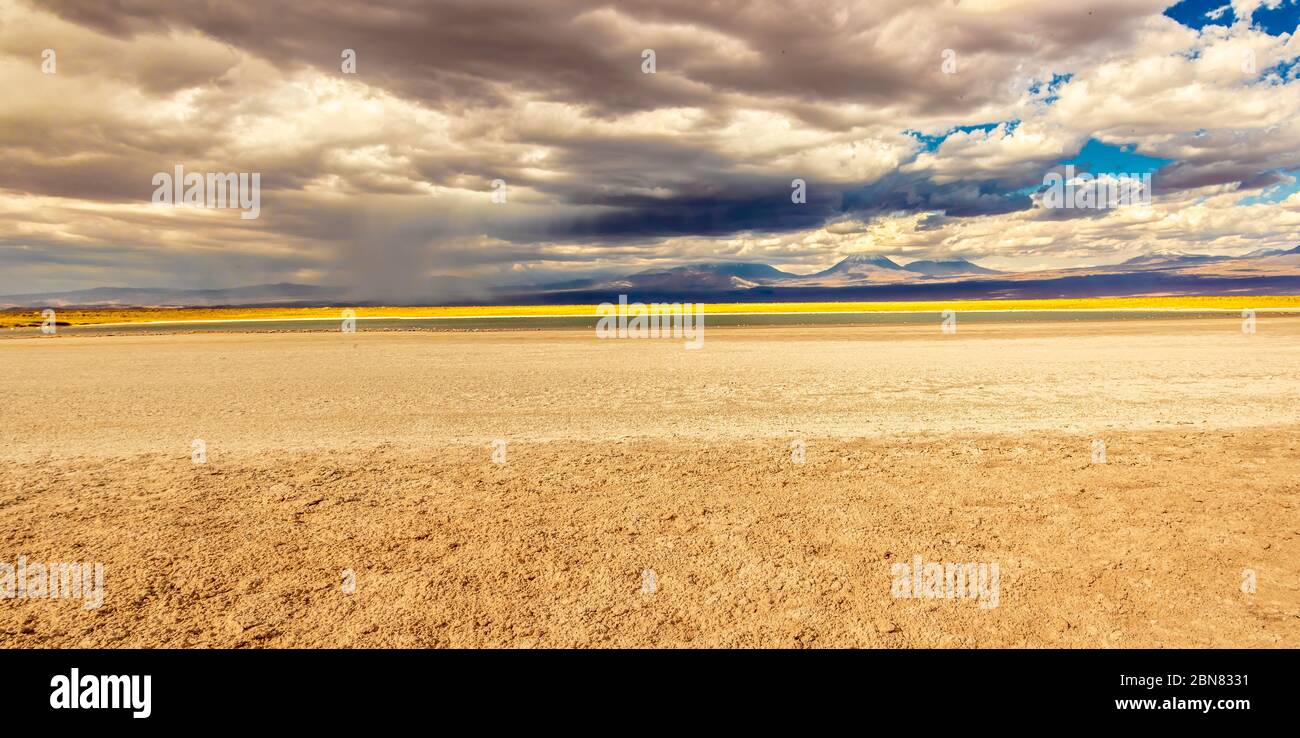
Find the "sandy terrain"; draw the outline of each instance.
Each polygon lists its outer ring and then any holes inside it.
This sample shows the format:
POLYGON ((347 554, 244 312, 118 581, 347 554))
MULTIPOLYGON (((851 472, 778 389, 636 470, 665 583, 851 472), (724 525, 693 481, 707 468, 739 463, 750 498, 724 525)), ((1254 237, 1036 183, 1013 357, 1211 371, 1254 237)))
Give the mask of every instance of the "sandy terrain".
POLYGON ((69 600, 0 599, 0 646, 1299 646, 1300 635, 1300 319, 1260 316, 1257 335, 1242 335, 1239 319, 970 325, 954 336, 915 326, 708 329, 703 350, 685 351, 678 340, 597 340, 588 332, 257 334, 0 339, 0 560, 104 562, 105 604, 90 611, 69 600), (999 606, 982 609, 975 600, 892 597, 893 564, 923 560, 999 564, 999 606), (492 440, 507 441, 505 465, 492 463, 492 440), (192 439, 206 442, 206 464, 191 462, 192 439), (1105 441, 1106 464, 1090 463, 1094 439, 1105 441), (806 463, 793 463, 791 442, 806 443, 806 463), (1256 592, 1242 592, 1244 569, 1255 572, 1256 592), (344 569, 355 571, 355 592, 342 591, 344 569), (654 570, 654 592, 642 592, 646 569, 654 570))

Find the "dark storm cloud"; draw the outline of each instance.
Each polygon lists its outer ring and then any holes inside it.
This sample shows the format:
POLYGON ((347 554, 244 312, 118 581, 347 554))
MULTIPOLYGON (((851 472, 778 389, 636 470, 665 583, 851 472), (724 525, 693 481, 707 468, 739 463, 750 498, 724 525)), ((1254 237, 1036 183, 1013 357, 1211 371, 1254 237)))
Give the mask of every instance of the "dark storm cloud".
POLYGON ((753 190, 722 193, 712 196, 676 197, 665 199, 641 197, 621 197, 610 201, 619 211, 561 224, 551 237, 596 237, 608 239, 690 235, 711 236, 732 234, 739 231, 782 232, 816 228, 840 212, 840 198, 837 192, 810 192, 806 203, 792 203, 789 180, 772 182, 767 192, 753 190))
POLYGON ((146 32, 195 30, 278 63, 337 70, 342 48, 356 49, 363 74, 384 86, 431 103, 452 105, 499 100, 509 86, 546 98, 612 112, 687 104, 706 105, 720 92, 775 98, 972 109, 989 98, 1002 75, 943 75, 937 70, 940 50, 956 49, 974 69, 993 57, 1009 54, 1067 57, 1080 47, 1100 41, 1119 43, 1130 35, 1134 20, 1160 8, 1158 0, 1100 2, 1085 11, 1066 3, 1018 7, 1016 22, 1009 24, 1001 13, 969 14, 949 0, 881 0, 865 5, 814 2, 718 3, 643 1, 599 3, 564 0, 530 3, 477 0, 346 2, 301 0, 246 3, 178 3, 167 0, 49 0, 44 6, 70 20, 125 37, 146 32), (642 76, 640 53, 654 48, 665 76, 642 76), (689 78, 696 86, 679 86, 665 81, 672 75, 689 78))
POLYGON ((843 195, 843 207, 846 211, 868 216, 899 211, 916 212, 941 211, 950 217, 970 217, 1014 212, 1032 207, 1032 202, 1028 195, 1007 189, 998 181, 972 182, 966 181, 938 184, 920 176, 894 173, 873 184, 847 192, 843 195))
MULTIPOLYGON (((65 242, 90 270, 100 255, 116 253, 132 279, 149 269, 147 253, 162 277, 184 274, 186 258, 215 278, 353 281, 367 289, 417 295, 428 275, 461 272, 496 282, 529 269, 610 269, 617 263, 760 254, 782 262, 827 261, 843 250, 882 248, 871 223, 916 214, 910 250, 937 248, 972 220, 1054 222, 1024 214, 1045 169, 1071 156, 1094 131, 1127 131, 1175 163, 1156 176, 1159 192, 1220 185, 1260 188, 1299 165, 1293 85, 1279 85, 1234 116, 1230 103, 1243 99, 1239 77, 1189 66, 1212 58, 1202 46, 1235 39, 1202 36, 1160 15, 1160 0, 1099 0, 1086 4, 1007 0, 835 2, 617 2, 458 0, 175 2, 167 0, 0 0, 0 74, 13 94, 0 111, 0 237, 38 250, 9 252, 10 279, 53 279, 51 245, 65 242), (261 172, 264 204, 259 221, 148 209, 152 175, 180 164, 188 170, 261 172), (1019 127, 955 137, 929 152, 905 130, 932 136, 1013 119, 1019 127), (1049 102, 1028 99, 1026 89, 1066 78, 1049 102), (43 49, 59 50, 59 74, 40 73, 43 49), (488 202, 495 179, 508 183, 509 205, 488 202), (357 75, 340 70, 343 49, 357 51, 357 75), (794 177, 807 182, 806 204, 789 199, 794 177), (657 73, 642 74, 642 49, 656 51, 657 73)), ((1281 50, 1261 48, 1261 64, 1279 62, 1281 50)), ((1026 233, 1028 242, 1054 243, 1057 234, 1026 233)))

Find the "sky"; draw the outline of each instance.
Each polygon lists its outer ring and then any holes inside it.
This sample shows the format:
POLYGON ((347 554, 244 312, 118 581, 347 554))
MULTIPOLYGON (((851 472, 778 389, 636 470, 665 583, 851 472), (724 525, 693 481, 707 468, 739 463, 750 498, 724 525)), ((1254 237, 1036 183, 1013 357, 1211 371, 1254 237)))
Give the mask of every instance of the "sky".
POLYGON ((1168 1, 871 0, 867 2, 533 1, 461 0, 178 2, 171 0, 0 0, 0 295, 104 287, 216 288, 278 282, 347 286, 360 298, 402 300, 696 263, 761 261, 798 274, 819 270, 850 254, 885 254, 898 260, 966 258, 992 268, 1026 270, 1113 263, 1159 249, 1231 255, 1300 244, 1300 49, 1297 0, 1168 1), (1151 205, 1104 210, 1053 210, 1041 201, 1045 177, 1069 164, 1081 172, 1152 174, 1151 205), (259 217, 244 218, 239 210, 155 204, 157 174, 186 171, 258 174, 259 217), (792 201, 795 180, 803 180, 806 202, 792 201))

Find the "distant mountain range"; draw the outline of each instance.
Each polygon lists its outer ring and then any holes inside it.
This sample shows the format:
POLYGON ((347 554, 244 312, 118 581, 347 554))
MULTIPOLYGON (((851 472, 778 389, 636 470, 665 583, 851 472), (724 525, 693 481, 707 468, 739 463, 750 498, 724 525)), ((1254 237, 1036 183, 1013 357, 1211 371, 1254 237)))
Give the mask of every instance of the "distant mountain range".
POLYGON ((883 255, 860 254, 848 256, 824 271, 801 275, 786 272, 766 264, 740 263, 702 264, 638 272, 610 280, 592 280, 511 290, 498 301, 509 304, 602 302, 612 294, 627 294, 643 300, 704 301, 709 302, 991 299, 1192 294, 1300 294, 1300 246, 1289 250, 1262 249, 1237 257, 1159 251, 1115 265, 1025 272, 1002 272, 962 259, 938 261, 924 260, 901 264, 883 255))
POLYGON ((1182 266, 1187 265, 1226 261, 1237 261, 1300 253, 1298 247, 1290 250, 1276 249, 1258 249, 1237 257, 1195 254, 1170 250, 1157 251, 1125 261, 1119 266, 1128 266, 1143 265, 1161 267, 1182 266))
POLYGON ((865 284, 904 283, 938 277, 958 277, 1002 273, 961 259, 946 261, 915 261, 902 266, 886 256, 860 254, 847 256, 829 269, 806 275, 789 273, 766 264, 742 263, 722 263, 693 265, 637 272, 612 280, 587 280, 542 286, 542 291, 583 289, 626 290, 664 290, 676 292, 684 290, 742 290, 762 286, 801 286, 838 287, 865 284))
POLYGON ((949 276, 979 274, 999 274, 999 271, 982 267, 964 259, 940 261, 921 260, 911 262, 901 268, 906 270, 932 276, 949 276))
MULTIPOLYGON (((599 303, 623 293, 635 299, 714 302, 992 299, 1158 295, 1300 294, 1300 249, 1261 249, 1236 257, 1157 251, 1113 265, 1025 272, 1001 272, 962 259, 913 261, 902 265, 883 255, 855 254, 825 270, 801 276, 761 263, 712 263, 640 271, 612 279, 579 279, 556 283, 498 288, 476 303, 517 304, 599 303)), ((192 290, 107 287, 76 291, 0 296, 0 308, 285 306, 389 304, 381 300, 355 300, 343 288, 281 283, 225 289, 192 290)), ((439 290, 431 289, 428 299, 406 304, 467 304, 464 299, 439 298, 439 290)))

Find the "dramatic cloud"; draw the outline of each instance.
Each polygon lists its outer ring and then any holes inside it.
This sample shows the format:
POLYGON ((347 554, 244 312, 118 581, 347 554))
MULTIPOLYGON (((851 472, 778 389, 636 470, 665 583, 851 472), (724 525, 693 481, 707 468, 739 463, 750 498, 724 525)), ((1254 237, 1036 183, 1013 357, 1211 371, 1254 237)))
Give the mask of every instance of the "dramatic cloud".
POLYGON ((167 0, 0 0, 0 237, 0 294, 109 285, 207 287, 285 281, 345 285, 366 299, 439 299, 436 290, 471 296, 483 285, 518 284, 700 261, 767 261, 793 271, 811 271, 849 253, 868 252, 911 258, 970 257, 1005 269, 1111 262, 1156 248, 1233 253, 1300 242, 1300 89, 1294 1, 1238 0, 1220 3, 1108 0, 1086 3, 973 0, 748 3, 419 1, 174 3, 167 0), (1149 207, 1082 213, 1051 212, 1038 195, 1046 176, 1068 162, 1085 171, 1153 171, 1155 198, 1149 207), (180 165, 188 172, 257 172, 261 178, 260 217, 243 220, 237 210, 153 206, 153 178, 180 165), (806 202, 791 201, 796 178, 806 184, 806 202), (345 50, 355 52, 355 73, 344 72, 345 50))

